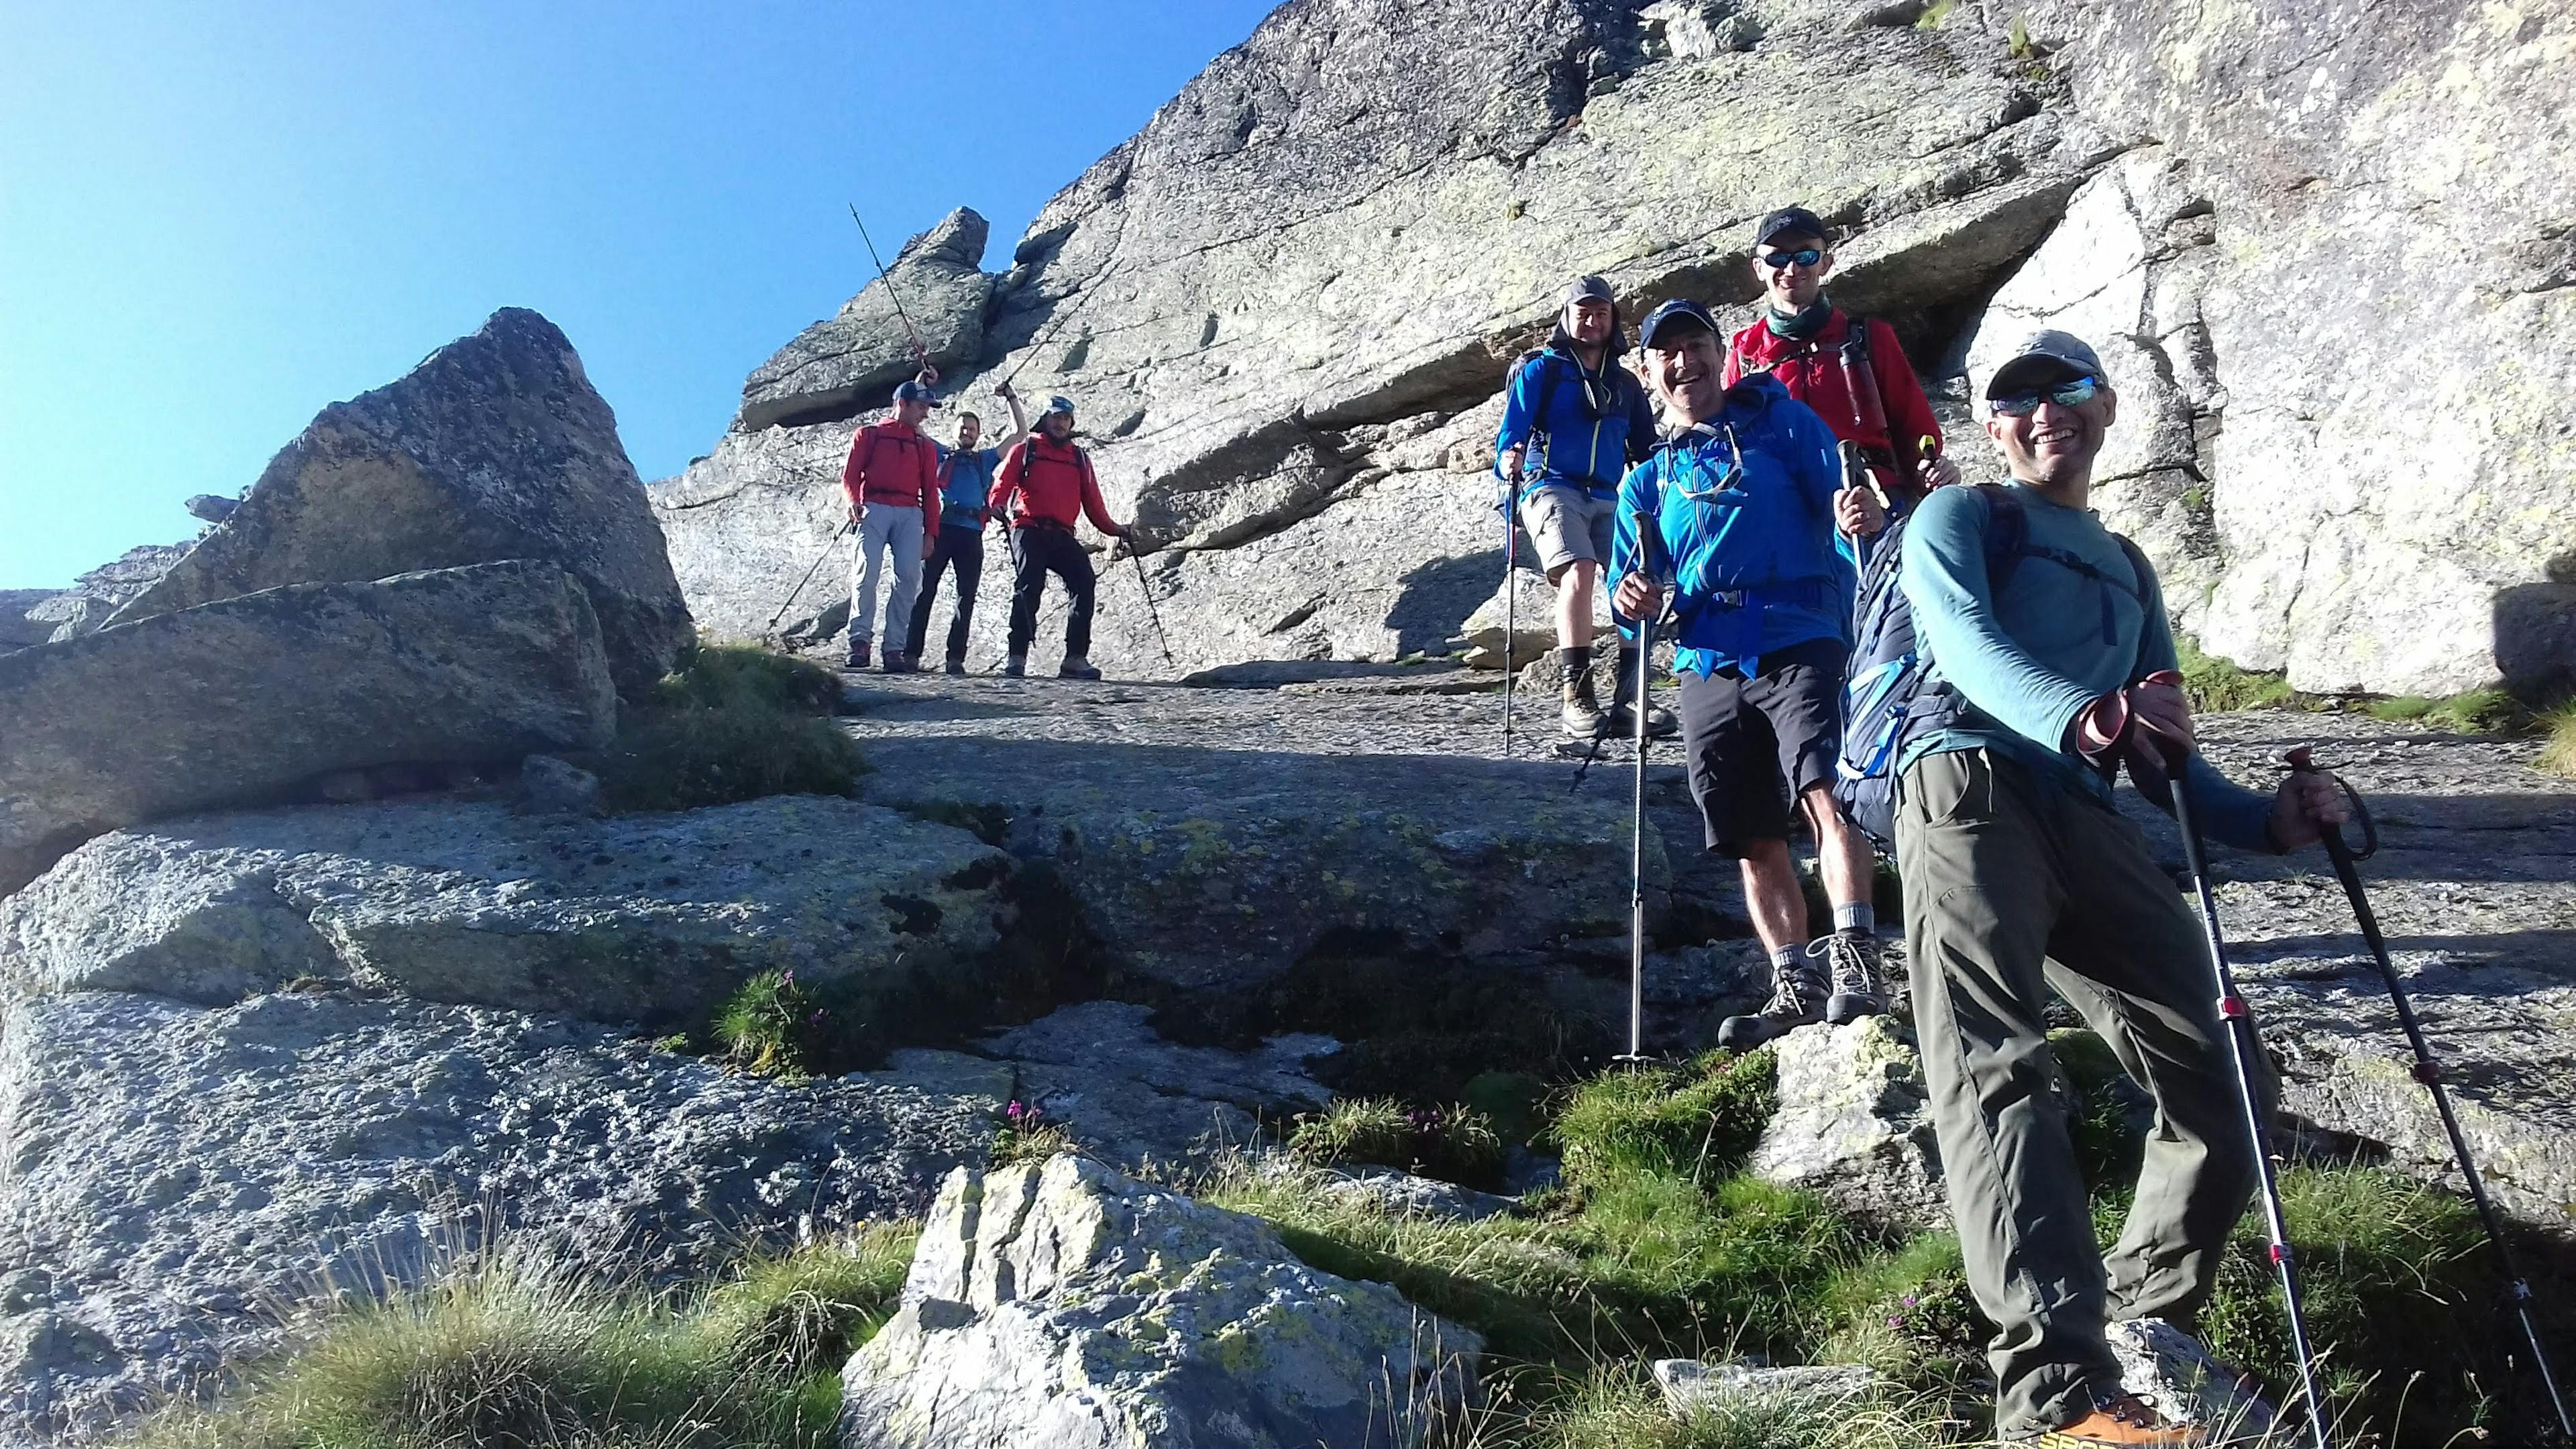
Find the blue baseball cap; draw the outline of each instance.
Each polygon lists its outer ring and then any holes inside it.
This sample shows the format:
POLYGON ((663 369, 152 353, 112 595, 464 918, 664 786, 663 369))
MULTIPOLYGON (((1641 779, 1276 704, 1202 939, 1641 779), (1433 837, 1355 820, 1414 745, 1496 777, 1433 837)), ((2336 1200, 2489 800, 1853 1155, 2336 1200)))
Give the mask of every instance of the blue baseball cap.
POLYGON ((1718 334, 1718 327, 1712 315, 1698 302, 1688 299, 1674 299, 1661 304, 1647 315, 1639 329, 1639 342, 1642 347, 1657 347, 1659 334, 1686 329, 1684 323, 1695 324, 1714 335, 1718 334))
POLYGON ((938 399, 934 390, 916 380, 907 380, 896 388, 893 395, 896 402, 918 401, 933 407, 938 406, 938 399))
POLYGON ((1058 413, 1070 416, 1076 412, 1075 405, 1071 399, 1062 395, 1052 395, 1040 417, 1058 413))

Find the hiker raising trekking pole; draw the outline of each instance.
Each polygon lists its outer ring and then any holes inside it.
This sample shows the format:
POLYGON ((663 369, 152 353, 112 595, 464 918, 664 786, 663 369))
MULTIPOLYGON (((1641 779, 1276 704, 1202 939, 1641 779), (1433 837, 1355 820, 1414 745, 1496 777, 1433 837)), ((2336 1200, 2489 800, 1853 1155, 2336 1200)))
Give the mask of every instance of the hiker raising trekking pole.
POLYGON ((1738 859, 1751 922, 1770 959, 1775 991, 1761 1011, 1721 1023, 1720 1044, 1743 1050, 1817 1020, 1845 1021, 1884 1010, 1870 848, 1832 799, 1854 551, 1885 522, 1868 491, 1843 487, 1834 436, 1817 416, 1766 375, 1723 386, 1721 340, 1712 316, 1696 302, 1674 300, 1651 312, 1639 332, 1648 370, 1674 431, 1621 485, 1614 559, 1617 607, 1625 619, 1658 619, 1664 594, 1641 568, 1640 515, 1654 520, 1677 587, 1674 665, 1688 775, 1710 850, 1738 859), (1806 904, 1788 844, 1792 819, 1800 815, 1811 830, 1834 919, 1831 933, 1810 944, 1806 904))
POLYGON ((2169 755, 2185 757, 2191 824, 2229 845, 2278 853, 2313 844, 2346 814, 2339 792, 2322 776, 2292 774, 2268 797, 2233 785, 2191 751, 2195 730, 2154 568, 2089 509, 2091 475, 2119 402, 2093 348, 2062 331, 2031 335, 1986 379, 1978 405, 2013 482, 2002 488, 1943 488, 1926 498, 1897 535, 1898 584, 1928 671, 1894 745, 1893 841, 1903 875, 1915 1017, 1944 1172, 1971 1290, 1997 1331, 1989 1346, 2000 1434, 2065 1449, 2210 1443, 2126 1393, 2105 1325, 2158 1318, 2187 1333, 2211 1294, 2238 1217, 2265 1178, 2247 1123, 2267 1118, 2271 1086, 2257 1057, 2238 1075, 2216 977, 2212 944, 2137 829, 2112 808, 2111 780, 2124 765, 2145 794, 2171 808, 2169 755), (2107 1257, 2100 1249, 2046 1034, 2051 988, 2075 1007, 2155 1102, 2155 1121, 2123 1232, 2107 1257))
POLYGON ((1960 481, 1957 466, 1942 454, 1939 424, 1891 325, 1879 318, 1858 319, 1833 306, 1823 290, 1836 260, 1826 226, 1811 210, 1792 206, 1766 214, 1757 226, 1751 264, 1767 304, 1761 318, 1735 334, 1728 347, 1724 377, 1728 386, 1753 373, 1768 372, 1822 418, 1874 479, 1882 501, 1904 510, 1932 489, 1960 481))
MULTIPOLYGON (((1628 350, 1612 289, 1602 277, 1584 276, 1568 287, 1553 335, 1545 347, 1522 358, 1512 370, 1495 452, 1507 511, 1514 502, 1538 550, 1541 568, 1557 592, 1557 652, 1563 675, 1561 721, 1566 734, 1582 740, 1632 730, 1628 701, 1636 671, 1633 658, 1622 653, 1611 711, 1602 711, 1592 684, 1593 602, 1610 550, 1619 481, 1629 465, 1643 459, 1654 442, 1654 421, 1644 390, 1618 359, 1628 350)), ((1670 713, 1648 706, 1649 733, 1667 735, 1675 726, 1670 713)))
POLYGON ((1088 660, 1096 586, 1096 572, 1074 533, 1077 519, 1085 514, 1101 532, 1132 546, 1135 530, 1110 518, 1087 452, 1073 442, 1074 403, 1055 395, 1039 418, 1034 432, 1007 452, 988 502, 993 515, 1008 518, 1014 570, 1014 589, 1006 648, 1005 676, 1023 677, 1048 572, 1062 578, 1070 599, 1060 677, 1095 681, 1102 676, 1088 660))
POLYGON ((995 389, 1011 411, 1013 430, 1002 444, 981 448, 981 418, 971 410, 960 413, 956 448, 940 450, 940 525, 909 620, 905 658, 918 669, 926 642, 929 620, 943 571, 954 571, 955 603, 946 640, 944 673, 963 676, 972 617, 984 566, 984 533, 989 519, 987 505, 1004 451, 1017 447, 1030 433, 1022 402, 1007 380, 995 389))
POLYGON ((881 665, 887 673, 909 672, 911 658, 892 644, 892 634, 910 618, 920 581, 921 563, 939 527, 939 471, 936 445, 920 428, 937 401, 932 390, 937 371, 925 364, 920 374, 895 388, 892 419, 863 426, 854 438, 841 477, 857 532, 852 561, 851 605, 847 639, 847 667, 867 668, 876 629, 879 580, 890 557, 893 577, 885 597, 888 644, 881 665))

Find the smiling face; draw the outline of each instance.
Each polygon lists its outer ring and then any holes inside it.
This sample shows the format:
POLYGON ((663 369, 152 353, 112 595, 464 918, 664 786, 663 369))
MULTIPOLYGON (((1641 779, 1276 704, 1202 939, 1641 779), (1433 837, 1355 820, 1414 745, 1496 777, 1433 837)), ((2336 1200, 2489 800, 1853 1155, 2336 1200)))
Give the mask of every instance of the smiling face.
POLYGON ((971 451, 979 444, 981 433, 981 424, 979 416, 971 412, 960 415, 956 446, 962 451, 971 451))
POLYGON ((1751 265, 1771 307, 1785 314, 1803 311, 1818 299, 1835 260, 1824 239, 1799 232, 1783 232, 1755 248, 1751 265), (1814 263, 1796 262, 1795 254, 1810 250, 1818 254, 1814 263), (1773 265, 1773 258, 1785 259, 1786 265, 1773 265))
POLYGON ((1658 396, 1675 418, 1684 423, 1697 423, 1716 416, 1723 409, 1724 399, 1721 371, 1722 356, 1715 332, 1693 321, 1678 318, 1659 329, 1654 344, 1645 349, 1645 371, 1658 396))
POLYGON ((2089 483, 2092 466, 2116 417, 2116 393, 2104 383, 2089 401, 2070 406, 2046 395, 2044 389, 2064 381, 2073 374, 2061 371, 2029 386, 2043 395, 2037 407, 2026 415, 2015 416, 1988 410, 1984 425, 2014 479, 2038 486, 2089 483))
POLYGON ((1069 439, 1073 431, 1074 421, 1071 413, 1051 412, 1039 419, 1038 430, 1051 440, 1061 443, 1069 439))

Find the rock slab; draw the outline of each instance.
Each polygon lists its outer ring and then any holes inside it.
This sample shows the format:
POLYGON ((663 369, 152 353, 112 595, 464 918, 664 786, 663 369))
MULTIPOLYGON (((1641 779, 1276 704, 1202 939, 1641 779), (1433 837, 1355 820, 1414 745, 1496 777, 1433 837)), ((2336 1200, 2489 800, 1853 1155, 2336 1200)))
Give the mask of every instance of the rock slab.
POLYGON ((973 361, 982 346, 991 281, 979 270, 990 227, 981 215, 962 207, 902 246, 882 278, 870 282, 831 318, 813 324, 760 367, 746 381, 735 431, 753 432, 790 417, 852 413, 866 400, 881 405, 896 383, 913 375, 925 359, 945 371, 973 361))
POLYGON ((781 970, 817 987, 839 984, 880 998, 889 1024, 920 1024, 897 1006, 967 992, 1014 917, 1000 889, 1009 861, 965 832, 837 797, 781 796, 693 812, 602 817, 521 814, 500 803, 424 802, 312 807, 196 818, 102 836, 75 850, 42 879, 0 905, 0 987, 13 997, 86 990, 140 991, 213 1006, 300 982, 340 982, 426 1000, 569 1013, 595 1020, 693 1026, 754 972, 781 970))
POLYGON ((1475 1334, 1415 1309, 1390 1287, 1338 1279, 1297 1262, 1267 1225, 1142 1183, 1068 1154, 1042 1164, 950 1173, 926 1226, 898 1313, 845 1369, 842 1443, 852 1449, 960 1449, 1043 1444, 1055 1449, 1163 1449, 1223 1445, 1257 1449, 1376 1449, 1414 1445, 1468 1401, 1482 1344, 1475 1334))
POLYGON ((702 1060, 652 1050, 611 1029, 565 1019, 320 991, 269 995, 214 1009, 141 994, 82 992, 15 1004, 0 1019, 0 1127, 11 1165, 0 1217, 0 1443, 48 1443, 102 1432, 112 1418, 208 1382, 281 1345, 282 1318, 321 1292, 408 1284, 502 1230, 515 1245, 600 1272, 660 1279, 712 1275, 748 1245, 925 1211, 943 1172, 979 1159, 992 1130, 987 1104, 871 1077, 788 1085, 727 1073, 702 1060))
POLYGON ((514 558, 548 559, 571 573, 591 598, 620 693, 634 700, 674 666, 694 639, 694 628, 650 506, 617 433, 614 414, 589 383, 578 356, 562 333, 536 312, 511 307, 495 313, 477 333, 444 346, 395 383, 327 408, 274 458, 239 506, 159 581, 120 607, 113 622, 129 621, 286 584, 350 581, 514 558))
POLYGON ((521 560, 412 574, 366 583, 302 585, 250 594, 0 658, 0 893, 18 888, 83 838, 119 826, 227 804, 268 802, 323 773, 401 763, 512 761, 535 751, 599 749, 613 736, 617 704, 598 619, 584 590, 556 565, 521 560))
POLYGON ((1765 1181, 1816 1193, 1846 1213, 1877 1224, 1905 1228, 1935 1228, 1948 1222, 1939 1155, 1918 1053, 1891 1019, 1879 1015, 1841 1026, 1819 1025, 1795 1030, 1775 1044, 1779 1108, 1756 1145, 1748 1170, 1765 1181))

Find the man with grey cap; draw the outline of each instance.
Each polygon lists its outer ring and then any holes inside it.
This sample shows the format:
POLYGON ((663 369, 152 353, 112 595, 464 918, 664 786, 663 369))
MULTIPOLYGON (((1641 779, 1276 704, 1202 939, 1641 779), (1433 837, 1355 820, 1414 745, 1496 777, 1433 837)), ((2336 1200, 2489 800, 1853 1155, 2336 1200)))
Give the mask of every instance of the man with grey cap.
POLYGON ((1065 651, 1058 673, 1065 679, 1098 680, 1102 675, 1088 660, 1097 575, 1074 532, 1078 519, 1086 515, 1103 534, 1133 543, 1134 527, 1116 523, 1108 512, 1087 452, 1073 441, 1075 409, 1070 398, 1051 397, 1033 432, 1010 449, 1000 465, 989 502, 990 514, 1008 520, 1014 571, 1014 591, 1006 641, 1005 675, 1023 677, 1048 573, 1061 578, 1069 596, 1065 651))
MULTIPOLYGON (((1937 488, 1918 506, 1903 535, 1898 575, 1931 675, 1951 696, 1939 723, 1901 746, 1894 828, 1905 899, 1915 1015, 1944 1169, 1971 1289, 1997 1331, 1988 1348, 1998 1390, 1997 1432, 2059 1447, 2205 1443, 2126 1393, 2105 1333, 2110 1320, 2158 1318, 2187 1331, 2212 1290, 2231 1231, 2256 1185, 2255 1165, 2199 926, 2139 833, 2111 804, 2112 782, 2124 765, 2144 795, 2169 805, 2168 752, 2189 752, 2194 728, 2157 579, 2143 555, 2110 532, 2088 505, 2093 470, 2119 402, 2093 348, 2062 331, 2030 335, 1985 380, 1978 408, 2012 480, 2002 488, 1937 488), (2157 1105, 2124 1233, 2107 1257, 2099 1250, 2046 1035, 2050 987, 2078 1009, 2157 1105)), ((2282 853, 2314 842, 2344 811, 2327 777, 2292 774, 2268 797, 2233 785, 2196 755, 2184 756, 2199 815, 2209 834, 2239 847, 2282 853)))
POLYGON ((926 368, 922 375, 899 385, 894 394, 894 418, 859 429, 846 460, 842 480, 858 534, 853 556, 847 662, 850 668, 867 668, 876 625, 878 585, 889 556, 894 579, 885 594, 889 638, 882 662, 886 673, 907 672, 910 662, 896 642, 914 607, 924 557, 939 528, 939 463, 937 446, 920 428, 936 401, 930 382, 937 376, 926 368))
MULTIPOLYGON (((1558 658, 1563 672, 1561 723, 1577 739, 1633 729, 1626 702, 1636 674, 1632 662, 1620 665, 1611 712, 1601 710, 1592 682, 1593 603, 1610 552, 1618 487, 1627 467, 1647 456, 1655 441, 1653 416, 1642 385, 1618 362, 1627 349, 1613 289, 1599 276, 1584 276, 1569 287, 1549 343, 1514 368, 1496 441, 1496 471, 1504 481, 1501 504, 1508 512, 1515 504, 1536 545, 1544 574, 1557 589, 1558 658)), ((1669 712, 1650 707, 1649 729, 1663 735, 1675 727, 1669 712)))

